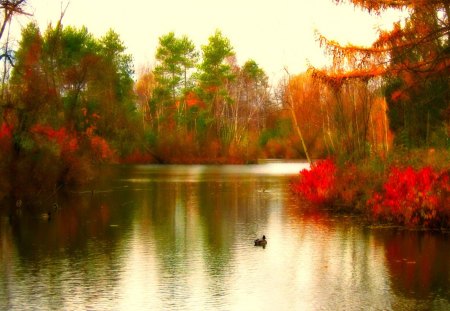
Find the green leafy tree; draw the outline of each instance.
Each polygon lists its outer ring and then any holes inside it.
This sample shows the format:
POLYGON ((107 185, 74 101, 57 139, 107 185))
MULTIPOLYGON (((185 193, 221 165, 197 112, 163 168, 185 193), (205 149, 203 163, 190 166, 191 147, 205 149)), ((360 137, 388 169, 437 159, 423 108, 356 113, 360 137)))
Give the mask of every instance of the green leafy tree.
POLYGON ((122 154, 130 153, 135 147, 136 139, 136 135, 142 132, 137 112, 133 95, 133 81, 132 76, 134 72, 133 64, 131 55, 126 53, 126 48, 119 35, 110 29, 105 35, 98 40, 99 51, 98 54, 101 60, 99 66, 95 71, 91 89, 87 89, 87 95, 93 98, 92 103, 99 105, 98 113, 100 117, 97 122, 99 134, 111 141, 118 151, 122 154))
POLYGON ((217 134, 225 145, 230 142, 231 138, 229 127, 227 123, 231 114, 230 105, 233 103, 228 90, 229 83, 234 79, 235 75, 232 69, 232 64, 234 60, 235 53, 228 38, 224 37, 222 33, 217 30, 208 40, 208 44, 202 46, 202 61, 199 67, 198 75, 199 87, 199 91, 203 100, 207 103, 211 119, 208 123, 212 125, 215 129, 217 134))
MULTIPOLYGON (((175 117, 178 122, 185 120, 186 116, 186 105, 183 98, 187 91, 192 88, 192 83, 190 78, 192 69, 196 66, 198 54, 192 41, 185 36, 178 38, 172 31, 166 35, 160 37, 156 55, 157 64, 153 71, 157 86, 154 90, 153 102, 153 106, 162 106, 166 108, 166 117, 170 118, 169 113, 171 108, 176 108, 177 114, 175 117)), ((157 108, 154 110, 161 110, 157 108)))

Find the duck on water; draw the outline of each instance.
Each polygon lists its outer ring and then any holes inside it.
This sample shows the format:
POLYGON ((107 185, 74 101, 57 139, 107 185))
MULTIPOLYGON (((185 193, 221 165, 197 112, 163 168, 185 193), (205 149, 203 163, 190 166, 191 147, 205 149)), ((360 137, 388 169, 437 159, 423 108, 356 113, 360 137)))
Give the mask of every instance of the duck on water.
POLYGON ((267 241, 265 235, 263 235, 263 236, 260 240, 259 238, 254 241, 254 245, 257 246, 261 246, 265 247, 267 245, 267 241))

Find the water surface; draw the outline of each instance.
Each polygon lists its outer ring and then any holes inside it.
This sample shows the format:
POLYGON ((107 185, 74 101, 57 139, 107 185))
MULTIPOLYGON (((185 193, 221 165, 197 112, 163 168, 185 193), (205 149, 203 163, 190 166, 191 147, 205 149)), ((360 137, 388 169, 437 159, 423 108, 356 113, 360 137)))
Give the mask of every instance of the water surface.
POLYGON ((289 193, 289 179, 306 165, 269 163, 249 166, 117 166, 97 184, 93 195, 90 190, 59 199, 60 209, 47 220, 25 211, 11 222, 4 212, 0 217, 0 310, 446 310, 450 309, 450 236, 441 233, 372 229, 363 226, 357 218, 330 215, 303 207, 289 193), (253 239, 267 235, 267 248, 253 247, 253 239))

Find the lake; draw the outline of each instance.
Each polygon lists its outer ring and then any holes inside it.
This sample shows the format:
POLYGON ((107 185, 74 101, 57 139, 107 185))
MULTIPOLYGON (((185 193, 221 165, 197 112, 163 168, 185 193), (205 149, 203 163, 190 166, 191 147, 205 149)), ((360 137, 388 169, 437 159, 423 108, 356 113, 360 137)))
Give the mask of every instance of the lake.
POLYGON ((450 235, 436 232, 422 232, 394 229, 371 229, 356 217, 330 215, 326 212, 304 207, 290 193, 289 180, 307 165, 302 163, 266 163, 246 166, 182 165, 115 166, 107 170, 94 188, 58 198, 59 209, 48 218, 22 211, 12 222, 3 208, 0 217, 0 310, 450 310, 450 235), (264 234, 267 238, 267 247, 255 247, 253 241, 264 234))

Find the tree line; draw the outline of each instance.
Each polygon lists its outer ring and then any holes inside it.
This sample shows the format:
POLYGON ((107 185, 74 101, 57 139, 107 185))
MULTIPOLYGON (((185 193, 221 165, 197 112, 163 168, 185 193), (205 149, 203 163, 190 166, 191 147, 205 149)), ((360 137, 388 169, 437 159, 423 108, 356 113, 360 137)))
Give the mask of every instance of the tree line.
POLYGON ((343 46, 320 35, 317 39, 334 58, 331 66, 324 69, 310 68, 307 72, 290 76, 289 71, 277 86, 269 86, 267 74, 254 60, 247 60, 241 65, 230 41, 219 29, 199 48, 186 36, 178 36, 173 32, 160 36, 153 67, 141 67, 135 74, 132 60, 118 34, 111 30, 98 39, 84 27, 63 26, 63 14, 58 22, 42 31, 34 22, 24 27, 18 47, 14 49, 9 39, 9 26, 14 15, 26 14, 27 2, 23 0, 5 0, 0 5, 5 17, 0 29, 2 72, 0 100, 0 145, 1 197, 47 196, 61 188, 81 184, 92 179, 99 164, 120 162, 141 163, 251 163, 260 158, 304 158, 310 160, 332 156, 355 161, 372 157, 385 157, 397 149, 433 148, 447 151, 449 147, 449 6, 446 1, 349 1, 371 12, 379 13, 388 8, 406 8, 410 14, 406 21, 395 24, 392 30, 381 32, 377 41, 371 47, 343 46))
POLYGON ((146 129, 147 145, 158 158, 172 162, 188 161, 225 161, 233 158, 237 161, 247 161, 255 158, 257 150, 253 147, 259 133, 266 127, 266 117, 274 103, 271 97, 268 79, 262 68, 254 60, 248 60, 241 67, 237 62, 234 50, 229 40, 220 31, 216 31, 208 40, 207 44, 201 46, 201 52, 197 51, 192 41, 186 36, 178 37, 172 32, 160 37, 155 57, 156 61, 154 68, 145 68, 139 75, 135 88, 139 110, 142 114, 142 126, 146 129))

